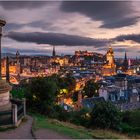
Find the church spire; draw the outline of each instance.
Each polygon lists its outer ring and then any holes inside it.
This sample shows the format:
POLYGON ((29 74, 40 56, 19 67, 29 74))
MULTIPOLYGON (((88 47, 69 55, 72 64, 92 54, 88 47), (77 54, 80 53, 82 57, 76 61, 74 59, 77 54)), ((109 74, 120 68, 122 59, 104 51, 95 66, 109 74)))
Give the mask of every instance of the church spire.
POLYGON ((125 60, 127 60, 127 55, 125 50, 125 60))
POLYGON ((127 53, 125 51, 125 55, 123 65, 123 70, 126 71, 128 70, 128 62, 127 57, 127 53))
POLYGON ((55 46, 53 46, 53 50, 52 55, 54 58, 56 54, 55 51, 55 46))

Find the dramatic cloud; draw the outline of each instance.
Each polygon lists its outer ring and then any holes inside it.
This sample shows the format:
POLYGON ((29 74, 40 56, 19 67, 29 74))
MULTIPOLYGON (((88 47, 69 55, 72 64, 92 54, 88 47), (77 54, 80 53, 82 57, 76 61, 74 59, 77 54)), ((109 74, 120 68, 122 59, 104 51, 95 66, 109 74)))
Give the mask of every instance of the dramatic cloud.
POLYGON ((31 9, 43 7, 46 3, 47 3, 49 2, 41 1, 42 2, 38 1, 0 1, 0 4, 4 9, 9 10, 24 9, 31 9))
POLYGON ((132 2, 122 1, 75 1, 65 1, 62 3, 61 10, 62 10, 66 12, 78 12, 87 16, 94 20, 101 21, 102 21, 102 25, 99 27, 104 28, 118 28, 133 25, 138 22, 139 17, 136 13, 132 4, 132 2))
POLYGON ((38 49, 40 48, 36 49, 27 49, 17 48, 19 49, 15 48, 6 47, 4 48, 3 49, 4 52, 9 52, 15 54, 13 53, 17 52, 17 49, 20 53, 29 54, 42 54, 49 53, 47 54, 52 53, 52 50, 38 49))
MULTIPOLYGON (((140 43, 140 34, 131 34, 129 35, 121 35, 115 38, 114 40, 119 41, 123 41, 128 40, 140 43)), ((131 44, 132 44, 132 43, 131 42, 131 44)))
POLYGON ((140 21, 139 17, 140 13, 140 1, 75 1, 19 1, 21 2, 13 1, 0 1, 0 17, 5 19, 7 23, 3 30, 3 36, 8 36, 2 38, 2 51, 15 53, 18 48, 21 52, 26 53, 29 51, 29 53, 42 53, 51 54, 47 51, 52 50, 52 45, 56 45, 57 54, 73 54, 75 50, 80 49, 82 50, 95 51, 105 54, 108 48, 108 43, 112 46, 115 51, 115 55, 124 57, 124 53, 119 52, 129 51, 129 56, 139 56, 140 47, 140 21))
POLYGON ((25 27, 25 24, 21 24, 13 23, 7 23, 6 26, 6 30, 16 30, 22 28, 24 25, 25 27))
POLYGON ((28 33, 12 32, 8 32, 10 33, 6 36, 17 41, 22 42, 33 42, 39 44, 43 44, 58 45, 75 46, 102 46, 107 45, 105 44, 109 43, 109 41, 105 39, 96 39, 85 37, 78 36, 74 35, 70 35, 57 33, 48 33, 36 32, 28 33))

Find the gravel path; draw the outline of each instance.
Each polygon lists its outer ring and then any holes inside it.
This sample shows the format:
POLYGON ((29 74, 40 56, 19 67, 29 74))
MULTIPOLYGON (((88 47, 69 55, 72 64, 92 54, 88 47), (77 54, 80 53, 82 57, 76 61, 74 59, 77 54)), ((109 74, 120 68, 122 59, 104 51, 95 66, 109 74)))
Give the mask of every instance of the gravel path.
POLYGON ((52 130, 46 129, 40 129, 34 132, 36 139, 71 139, 71 138, 62 134, 56 132, 52 130))
POLYGON ((11 130, 3 131, 5 132, 0 132, 0 139, 33 139, 31 132, 31 130, 33 119, 29 116, 26 118, 29 119, 25 122, 21 123, 21 125, 17 128, 11 130))

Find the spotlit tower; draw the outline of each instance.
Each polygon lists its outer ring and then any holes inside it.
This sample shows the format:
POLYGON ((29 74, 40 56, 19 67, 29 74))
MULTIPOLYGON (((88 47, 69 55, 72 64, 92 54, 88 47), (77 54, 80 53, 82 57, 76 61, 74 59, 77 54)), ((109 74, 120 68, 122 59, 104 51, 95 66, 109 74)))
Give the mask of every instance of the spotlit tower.
POLYGON ((102 73, 104 76, 109 76, 117 74, 116 73, 116 65, 114 59, 114 52, 112 48, 113 47, 109 47, 109 48, 106 54, 106 61, 107 63, 103 66, 102 73))

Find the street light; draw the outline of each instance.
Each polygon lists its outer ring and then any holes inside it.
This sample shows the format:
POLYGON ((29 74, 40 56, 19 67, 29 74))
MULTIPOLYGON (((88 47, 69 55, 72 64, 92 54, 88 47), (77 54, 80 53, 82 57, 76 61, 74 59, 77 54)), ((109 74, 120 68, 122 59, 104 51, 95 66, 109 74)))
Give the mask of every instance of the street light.
POLYGON ((2 32, 2 27, 5 26, 6 23, 7 22, 1 19, 0 20, 0 79, 2 79, 2 73, 1 60, 1 44, 2 32))

